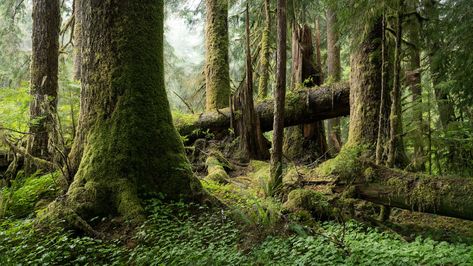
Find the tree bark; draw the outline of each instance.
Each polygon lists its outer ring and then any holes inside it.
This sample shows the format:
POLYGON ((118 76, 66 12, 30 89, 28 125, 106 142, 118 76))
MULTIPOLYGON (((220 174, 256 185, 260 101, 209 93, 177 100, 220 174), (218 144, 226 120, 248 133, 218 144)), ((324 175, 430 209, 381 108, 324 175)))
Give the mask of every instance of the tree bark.
MULTIPOLYGON (((410 169, 414 171, 425 171, 425 163, 424 144, 423 139, 425 130, 425 126, 423 117, 422 106, 421 66, 420 41, 420 23, 417 17, 412 17, 409 21, 407 28, 408 40, 416 47, 410 46, 408 49, 409 60, 406 72, 406 84, 409 88, 412 94, 412 104, 414 105, 412 113, 414 124, 417 125, 415 132, 413 133, 414 137, 414 153, 412 157, 412 164, 410 169)), ((418 8, 415 5, 414 8, 418 8)))
POLYGON ((206 82, 206 111, 211 111, 229 106, 229 100, 231 92, 230 86, 229 63, 228 48, 229 44, 228 25, 228 0, 205 0, 206 6, 206 21, 205 32, 206 54, 205 72, 206 82))
MULTIPOLYGON (((378 134, 378 119, 381 95, 381 71, 382 67, 381 52, 381 44, 383 27, 381 18, 377 18, 375 21, 362 36, 362 40, 357 49, 352 56, 351 61, 350 94, 350 120, 349 135, 346 147, 363 145, 367 146, 367 150, 374 152, 378 134)), ((374 153, 368 156, 374 158, 374 153)))
POLYGON ((269 159, 268 144, 261 131, 259 119, 255 111, 253 97, 253 74, 250 41, 250 29, 249 6, 247 3, 246 16, 246 76, 246 84, 240 89, 238 94, 234 101, 235 105, 234 109, 241 113, 241 116, 238 120, 237 128, 240 139, 240 150, 241 154, 244 159, 253 159, 262 160, 269 159))
POLYGON ((265 18, 265 22, 264 29, 262 34, 261 45, 260 68, 260 74, 258 92, 258 98, 263 99, 267 97, 268 93, 269 72, 270 50, 271 21, 270 6, 270 0, 264 0, 265 18))
MULTIPOLYGON (((293 60, 292 71, 293 91, 297 91, 299 86, 308 87, 322 84, 322 75, 319 68, 314 60, 315 53, 312 38, 312 34, 310 28, 306 25, 300 26, 294 23, 293 27, 292 48, 293 60)), ((322 122, 315 122, 310 124, 306 124, 296 127, 289 128, 286 133, 283 150, 285 155, 295 161, 308 162, 312 162, 326 155, 327 147, 324 128, 322 122)))
MULTIPOLYGON (((328 82, 330 83, 335 82, 339 82, 341 79, 341 67, 340 54, 339 35, 337 23, 337 17, 335 13, 332 8, 328 8, 326 13, 327 31, 327 40, 328 82)), ((328 145, 328 149, 332 155, 336 155, 340 151, 342 146, 341 135, 340 122, 340 118, 336 118, 332 119, 329 119, 327 123, 328 140, 327 145, 328 145)))
MULTIPOLYGON (((121 216, 124 220, 141 221, 143 210, 140 200, 162 194, 167 199, 194 199, 203 195, 200 183, 193 175, 190 165, 186 158, 183 145, 173 125, 169 106, 164 85, 163 52, 163 0, 146 1, 119 0, 121 1, 84 1, 83 33, 87 33, 88 41, 83 50, 83 58, 86 65, 82 70, 83 83, 88 99, 87 125, 85 126, 87 139, 79 169, 68 191, 63 206, 86 220, 96 216, 121 216)), ((61 210, 52 208, 52 212, 61 210)))
POLYGON ((74 42, 74 55, 73 76, 74 80, 80 81, 81 76, 82 58, 81 54, 82 34, 82 29, 81 25, 82 23, 82 19, 81 2, 84 0, 73 0, 74 18, 74 27, 73 31, 74 33, 73 38, 74 42))
POLYGON ((276 73, 277 83, 276 89, 274 92, 274 107, 273 138, 271 154, 270 177, 270 187, 273 188, 271 193, 275 193, 277 189, 282 183, 282 175, 283 165, 282 154, 284 134, 285 99, 286 93, 286 64, 287 56, 286 51, 287 45, 286 41, 287 31, 287 14, 286 12, 287 4, 286 0, 277 0, 277 16, 278 20, 277 25, 277 75, 276 73))
POLYGON ((394 62, 393 88, 391 92, 391 99, 392 103, 391 107, 390 124, 390 132, 388 150, 388 155, 387 166, 393 168, 391 167, 403 168, 407 159, 405 153, 402 135, 403 131, 402 126, 402 117, 401 88, 400 79, 402 55, 402 36, 403 32, 402 23, 403 0, 401 0, 398 9, 396 19, 396 37, 395 42, 396 42, 394 62))
POLYGON ((435 177, 395 170, 368 162, 360 162, 360 167, 353 169, 353 179, 347 179, 339 180, 334 190, 340 192, 350 185, 354 188, 354 197, 358 198, 386 206, 452 217, 469 220, 473 220, 473 183, 472 179, 456 177, 435 177))
MULTIPOLYGON (((349 115, 350 111, 349 103, 350 91, 348 84, 335 84, 328 87, 319 87, 297 91, 288 96, 285 104, 284 121, 284 126, 287 127, 309 123, 349 115)), ((218 112, 209 112, 198 114, 175 115, 174 120, 176 127, 181 135, 194 139, 204 132, 208 131, 217 135, 225 135, 230 127, 230 123, 231 115, 230 108, 219 109, 218 112)), ((275 108, 273 99, 268 99, 256 105, 255 110, 260 120, 260 124, 262 132, 273 131, 274 113, 275 108)))
MULTIPOLYGON (((33 2, 33 23, 32 46, 31 81, 31 92, 32 100, 30 104, 30 135, 28 139, 27 148, 27 152, 33 156, 44 159, 50 159, 52 150, 51 143, 54 137, 54 120, 53 116, 57 108, 58 74, 59 41, 60 23, 60 8, 58 0, 38 0, 33 2)), ((27 172, 34 172, 34 168, 33 164, 27 162, 26 166, 27 172)))

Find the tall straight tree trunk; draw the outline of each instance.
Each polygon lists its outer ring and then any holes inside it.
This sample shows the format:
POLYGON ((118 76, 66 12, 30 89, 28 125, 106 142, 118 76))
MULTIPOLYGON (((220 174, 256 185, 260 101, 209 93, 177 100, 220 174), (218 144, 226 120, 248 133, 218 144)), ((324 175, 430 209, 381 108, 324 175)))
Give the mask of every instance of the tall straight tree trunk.
POLYGON ((383 27, 381 18, 378 18, 363 35, 361 44, 359 44, 357 49, 354 53, 351 58, 350 95, 350 120, 349 135, 347 143, 345 147, 350 147, 364 146, 368 152, 368 157, 374 158, 378 132, 378 119, 381 95, 381 71, 382 67, 381 44, 383 27))
POLYGON ((73 78, 76 80, 80 80, 81 75, 82 59, 81 53, 82 33, 81 35, 82 29, 81 27, 82 21, 81 2, 84 0, 74 0, 73 2, 74 16, 74 34, 73 38, 74 48, 74 57, 73 74, 73 78))
POLYGON ((394 64, 393 87, 391 93, 391 99, 392 103, 391 107, 390 124, 390 132, 388 150, 387 166, 391 168, 396 166, 401 168, 402 166, 395 163, 398 162, 402 162, 398 158, 404 157, 404 153, 402 135, 402 117, 401 94, 401 86, 400 81, 402 54, 402 20, 403 0, 400 1, 396 17, 396 41, 394 64))
POLYGON ((284 134, 284 111, 286 88, 286 64, 287 56, 286 51, 287 45, 286 41, 287 29, 287 14, 286 12, 287 4, 286 0, 277 0, 277 67, 276 72, 277 84, 276 89, 274 92, 274 114, 273 137, 271 155, 270 178, 270 185, 273 189, 273 193, 282 183, 282 174, 283 166, 282 153, 284 134))
POLYGON ((408 64, 408 68, 406 72, 406 84, 410 89, 412 96, 413 111, 412 112, 413 120, 417 127, 414 133, 414 153, 412 159, 412 166, 409 168, 414 171, 425 171, 425 164, 424 143, 423 141, 425 129, 422 108, 421 64, 420 43, 420 23, 417 17, 412 17, 409 21, 407 28, 408 40, 416 47, 410 46, 408 52, 409 59, 408 64))
POLYGON ((262 99, 266 98, 268 93, 269 71, 270 49, 271 22, 270 5, 270 0, 264 0, 265 18, 265 22, 264 29, 262 34, 261 45, 260 68, 260 74, 258 92, 258 98, 262 99))
POLYGON ((206 6, 206 21, 205 32, 206 54, 205 72, 206 82, 206 110, 211 111, 217 109, 224 108, 229 106, 229 99, 231 92, 230 86, 229 63, 228 48, 229 44, 228 25, 228 0, 205 0, 206 6))
MULTIPOLYGON (((50 143, 53 139, 54 125, 54 120, 53 116, 57 108, 58 78, 59 35, 60 29, 60 8, 59 0, 37 0, 33 2, 33 23, 32 46, 31 81, 31 92, 32 100, 30 104, 30 135, 28 139, 27 147, 27 151, 30 155, 46 159, 50 159, 51 155, 50 151, 52 148, 50 143)), ((31 162, 27 162, 27 167, 28 172, 35 171, 31 162)))
POLYGON ((180 138, 174 127, 164 85, 163 48, 163 0, 117 0, 115 1, 83 1, 83 33, 88 35, 88 41, 83 44, 83 59, 82 80, 87 96, 87 110, 86 115, 87 125, 82 127, 86 132, 87 139, 79 168, 63 202, 57 202, 50 207, 53 213, 64 211, 75 214, 85 219, 100 216, 116 215, 126 220, 141 221, 143 211, 140 200, 162 194, 167 199, 194 199, 203 195, 199 181, 194 177, 180 138))
POLYGON ((239 110, 241 112, 241 116, 238 120, 238 125, 237 127, 240 138, 240 150, 245 159, 253 159, 264 160, 269 158, 269 154, 267 145, 267 142, 262 133, 258 117, 254 107, 253 94, 253 74, 250 41, 250 29, 249 6, 247 2, 246 15, 246 21, 245 25, 246 37, 246 86, 243 86, 239 92, 238 96, 235 100, 235 110, 239 110))
MULTIPOLYGON (((327 31, 327 57, 328 65, 328 82, 339 82, 341 79, 341 65, 340 56, 339 33, 337 23, 337 17, 335 13, 332 8, 328 8, 326 13, 327 31)), ((334 118, 327 121, 328 142, 327 143, 329 152, 333 155, 337 154, 340 150, 342 145, 341 136, 340 122, 340 118, 334 118)))

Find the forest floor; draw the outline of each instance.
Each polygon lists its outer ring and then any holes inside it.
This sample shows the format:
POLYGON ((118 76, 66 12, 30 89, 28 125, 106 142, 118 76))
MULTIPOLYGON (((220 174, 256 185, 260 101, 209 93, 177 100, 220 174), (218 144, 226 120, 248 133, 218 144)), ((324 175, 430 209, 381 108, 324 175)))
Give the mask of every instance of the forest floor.
MULTIPOLYGON (((227 160, 224 164, 229 178, 223 182, 208 179, 204 159, 194 160, 195 169, 205 189, 228 207, 223 209, 181 202, 165 203, 156 199, 147 203, 148 220, 131 235, 124 235, 120 238, 101 240, 63 230, 44 232, 35 228, 35 218, 58 193, 57 174, 22 178, 10 189, 2 189, 0 196, 0 205, 5 218, 0 219, 0 265, 156 265, 472 265, 473 222, 395 209, 388 223, 380 223, 374 218, 380 207, 364 202, 356 202, 355 216, 351 218, 339 216, 335 218, 317 212, 317 205, 315 209, 303 210, 305 202, 285 202, 289 196, 283 196, 280 200, 266 197, 269 172, 269 163, 255 160, 245 164, 227 160), (302 208, 294 210, 294 206, 302 208)), ((286 186, 301 195, 310 195, 313 199, 330 193, 329 187, 322 182, 299 182, 310 178, 313 168, 291 165, 287 170, 284 178, 286 186)), ((329 203, 320 198, 324 204, 329 203)))

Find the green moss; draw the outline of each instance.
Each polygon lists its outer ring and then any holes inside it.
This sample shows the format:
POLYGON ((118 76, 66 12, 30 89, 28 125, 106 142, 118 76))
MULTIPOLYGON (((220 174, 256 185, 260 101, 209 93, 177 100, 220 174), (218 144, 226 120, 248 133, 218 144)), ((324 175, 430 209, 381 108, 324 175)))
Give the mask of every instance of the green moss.
POLYGON ((19 182, 13 185, 12 188, 5 188, 0 191, 0 216, 11 216, 19 218, 25 217, 33 213, 34 211, 46 206, 50 202, 54 200, 59 194, 60 188, 56 180, 59 174, 55 173, 41 176, 33 176, 29 177, 22 182, 19 182))
POLYGON ((319 219, 331 217, 333 212, 332 208, 326 196, 321 193, 312 190, 302 189, 297 189, 290 192, 287 200, 283 205, 283 210, 290 212, 295 212, 303 210, 309 211, 313 217, 319 218, 319 219))
POLYGON ((175 125, 176 128, 184 128, 192 126, 198 121, 199 117, 200 116, 196 114, 180 113, 182 112, 173 111, 172 113, 173 121, 175 125))
POLYGON ((92 96, 89 103, 90 113, 89 121, 91 126, 87 131, 87 141, 85 145, 81 163, 67 194, 65 205, 86 220, 96 216, 116 215, 132 221, 140 220, 142 212, 141 200, 164 194, 166 200, 189 200, 200 199, 205 193, 194 176, 179 135, 174 127, 164 83, 163 42, 163 1, 131 1, 110 10, 109 1, 103 1, 90 7, 93 14, 103 14, 89 20, 93 29, 90 33, 91 40, 102 39, 114 41, 92 42, 91 51, 84 53, 84 62, 90 62, 86 72, 88 93, 92 96), (97 61, 96 54, 100 54, 103 58, 97 61))
POLYGON ((226 184, 229 183, 230 178, 224 168, 223 164, 214 156, 209 156, 206 161, 207 171, 208 169, 208 174, 206 177, 206 179, 214 181, 222 184, 226 184))
POLYGON ((358 158, 364 148, 358 147, 345 147, 341 151, 338 156, 333 159, 327 161, 320 165, 316 170, 316 175, 327 177, 331 176, 335 176, 339 177, 343 179, 348 179, 353 177, 353 174, 359 172, 361 168, 358 158))
POLYGON ((206 40, 206 65, 205 69, 206 83, 206 110, 210 111, 223 108, 229 106, 229 99, 231 92, 230 85, 229 62, 228 49, 229 45, 228 24, 227 18, 228 16, 228 0, 206 0, 206 8, 207 18, 205 23, 206 27, 205 42, 206 40))

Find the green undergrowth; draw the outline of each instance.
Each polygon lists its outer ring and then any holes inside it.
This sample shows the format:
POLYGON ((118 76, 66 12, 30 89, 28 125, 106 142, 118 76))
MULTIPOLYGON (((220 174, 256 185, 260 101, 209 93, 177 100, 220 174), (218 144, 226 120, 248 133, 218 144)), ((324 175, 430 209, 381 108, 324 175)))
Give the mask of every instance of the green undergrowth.
POLYGON ((116 241, 108 241, 76 236, 68 232, 59 230, 46 233, 33 230, 33 220, 4 220, 0 226, 0 265, 196 265, 468 265, 472 261, 471 248, 465 244, 454 244, 418 238, 411 242, 407 242, 397 235, 380 231, 355 222, 348 222, 344 225, 333 222, 321 223, 316 233, 311 233, 307 231, 289 235, 270 235, 261 242, 250 246, 242 247, 241 236, 243 232, 238 220, 233 219, 226 211, 211 209, 194 204, 177 203, 167 204, 154 200, 148 204, 149 215, 145 224, 138 229, 136 236, 125 245, 116 241))
MULTIPOLYGON (((425 237, 418 237, 408 241, 394 233, 381 231, 353 221, 349 221, 343 224, 332 221, 323 222, 312 219, 310 223, 305 223, 311 217, 322 212, 319 208, 327 205, 326 201, 315 205, 304 200, 322 201, 320 195, 314 192, 297 190, 291 194, 291 199, 298 200, 303 196, 303 201, 284 204, 270 198, 262 197, 262 188, 258 188, 255 184, 247 186, 233 182, 226 184, 204 180, 203 185, 207 190, 227 205, 227 209, 215 208, 184 202, 164 203, 157 199, 146 202, 147 220, 134 233, 119 240, 100 240, 63 230, 45 231, 35 226, 34 207, 26 218, 20 219, 11 216, 0 220, 0 265, 267 265, 470 265, 473 260, 472 247, 464 243, 435 241, 425 237), (303 206, 305 210, 288 214, 287 209, 303 206)), ((266 165, 253 163, 252 179, 260 176, 264 179, 266 165)), ((25 179, 22 187, 31 190, 32 185, 48 180, 46 175, 33 180, 25 179)))
POLYGON ((46 205, 57 197, 60 190, 57 181, 59 174, 57 173, 49 173, 51 174, 40 175, 33 175, 27 178, 19 176, 16 180, 13 181, 11 187, 0 189, 0 218, 5 217, 23 218, 32 215, 37 210, 46 207, 46 205))

